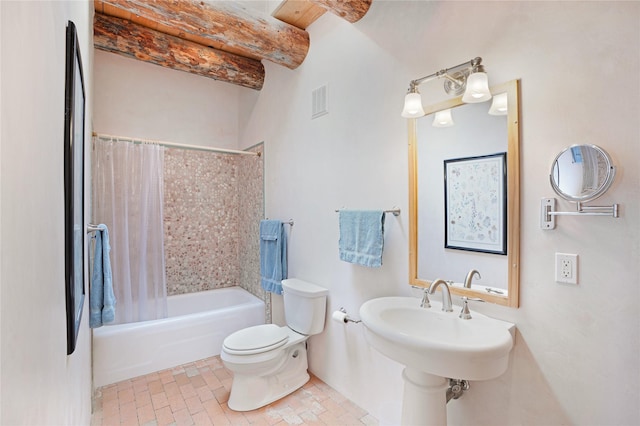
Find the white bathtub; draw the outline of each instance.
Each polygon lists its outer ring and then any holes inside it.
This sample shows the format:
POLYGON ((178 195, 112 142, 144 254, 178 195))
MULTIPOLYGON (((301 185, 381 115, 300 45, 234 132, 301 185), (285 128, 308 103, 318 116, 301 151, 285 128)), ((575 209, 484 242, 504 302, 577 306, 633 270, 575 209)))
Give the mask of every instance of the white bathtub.
POLYGON ((239 287, 232 287, 168 297, 168 318, 135 323, 104 326, 93 331, 93 379, 95 388, 120 381, 220 354, 224 338, 235 331, 265 322, 265 307, 263 301, 239 287))

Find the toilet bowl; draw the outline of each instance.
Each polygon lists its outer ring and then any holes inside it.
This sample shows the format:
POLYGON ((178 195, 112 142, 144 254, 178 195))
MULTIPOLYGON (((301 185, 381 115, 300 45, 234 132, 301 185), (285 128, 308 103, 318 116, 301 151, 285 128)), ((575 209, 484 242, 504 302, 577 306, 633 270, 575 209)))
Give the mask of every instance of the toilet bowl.
POLYGON ((225 366, 233 372, 233 380, 228 405, 230 409, 237 411, 250 411, 269 404, 291 393, 301 387, 309 380, 306 345, 309 337, 323 331, 326 309, 326 296, 329 291, 319 286, 297 279, 283 280, 284 306, 287 326, 279 326, 272 324, 267 324, 250 327, 231 334, 224 340, 221 352, 221 358, 225 366))

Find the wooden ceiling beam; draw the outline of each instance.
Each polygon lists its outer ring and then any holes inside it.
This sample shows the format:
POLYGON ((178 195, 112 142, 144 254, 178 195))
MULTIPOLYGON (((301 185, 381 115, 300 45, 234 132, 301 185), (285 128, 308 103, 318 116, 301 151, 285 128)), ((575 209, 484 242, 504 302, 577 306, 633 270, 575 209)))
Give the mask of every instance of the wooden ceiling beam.
POLYGON ((354 23, 361 19, 368 11, 373 0, 308 0, 311 2, 335 14, 352 23, 354 23))
POLYGON ((305 29, 314 22, 327 11, 326 9, 313 3, 309 0, 283 0, 271 15, 282 21, 302 29, 305 29))
POLYGON ((96 11, 118 17, 128 19, 137 24, 207 46, 257 60, 265 59, 295 70, 304 60, 309 50, 309 36, 306 31, 267 15, 258 16, 255 12, 249 13, 239 5, 232 2, 211 2, 188 0, 94 0, 96 11))
POLYGON ((373 0, 283 0, 274 11, 272 15, 276 18, 299 28, 305 29, 326 12, 328 11, 348 21, 353 23, 361 19, 367 12, 373 0))
POLYGON ((265 76, 264 67, 260 61, 211 48, 139 25, 127 20, 96 13, 94 23, 94 46, 99 49, 173 69, 182 71, 258 90, 262 88, 265 76))

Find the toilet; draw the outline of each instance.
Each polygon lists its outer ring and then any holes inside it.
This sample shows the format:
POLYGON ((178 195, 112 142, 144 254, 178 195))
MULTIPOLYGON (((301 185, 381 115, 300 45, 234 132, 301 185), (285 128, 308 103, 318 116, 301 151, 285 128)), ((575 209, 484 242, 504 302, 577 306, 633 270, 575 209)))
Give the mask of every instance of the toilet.
POLYGON ((232 334, 225 338, 221 352, 221 358, 225 366, 233 372, 233 379, 228 405, 230 409, 237 411, 249 411, 259 408, 277 400, 293 392, 304 385, 309 380, 306 345, 306 340, 312 335, 323 332, 325 322, 327 289, 299 279, 291 278, 282 281, 285 317, 287 326, 282 327, 272 324, 259 325, 243 329, 232 334))

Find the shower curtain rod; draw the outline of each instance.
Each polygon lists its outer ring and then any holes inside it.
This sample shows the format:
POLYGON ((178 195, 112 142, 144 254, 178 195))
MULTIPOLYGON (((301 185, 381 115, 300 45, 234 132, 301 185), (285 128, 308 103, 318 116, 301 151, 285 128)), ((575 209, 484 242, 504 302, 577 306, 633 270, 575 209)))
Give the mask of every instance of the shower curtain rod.
POLYGON ((170 142, 136 138, 103 134, 92 132, 92 136, 104 139, 119 139, 143 143, 152 143, 167 147, 198 150, 241 155, 251 155, 260 157, 261 153, 257 152, 245 151, 220 148, 209 147, 196 145, 182 144, 170 142))

